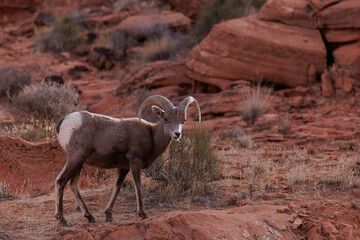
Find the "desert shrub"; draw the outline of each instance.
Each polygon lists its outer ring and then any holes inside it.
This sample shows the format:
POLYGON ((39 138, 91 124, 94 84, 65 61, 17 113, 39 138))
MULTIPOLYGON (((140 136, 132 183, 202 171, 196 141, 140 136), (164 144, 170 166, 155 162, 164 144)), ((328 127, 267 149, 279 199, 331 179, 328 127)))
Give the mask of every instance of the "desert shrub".
POLYGON ((240 114, 245 122, 249 125, 253 125, 257 120, 257 119, 265 113, 267 109, 269 102, 271 98, 272 89, 270 88, 263 88, 259 82, 254 88, 250 88, 245 94, 245 98, 242 104, 242 106, 240 110, 240 114))
POLYGON ((179 141, 173 141, 170 145, 168 158, 160 157, 147 169, 144 171, 145 176, 149 177, 158 182, 154 190, 160 195, 160 199, 164 201, 173 202, 186 198, 194 199, 199 196, 204 195, 207 191, 208 182, 217 176, 219 168, 216 158, 210 146, 211 136, 209 132, 203 128, 195 128, 179 141))
POLYGON ((31 82, 31 77, 30 75, 22 74, 17 70, 13 68, 0 65, 0 97, 5 96, 11 97, 21 91, 25 86, 30 84, 31 82))
POLYGON ((209 0, 207 4, 203 6, 203 7, 196 22, 191 34, 195 39, 197 41, 201 40, 211 29, 213 25, 221 21, 240 17, 249 15, 256 12, 267 0, 209 0))
POLYGON ((74 19, 70 16, 64 16, 61 20, 56 22, 53 30, 49 33, 39 38, 39 42, 38 45, 40 50, 46 52, 52 52, 57 54, 63 51, 68 51, 72 52, 78 50, 82 47, 85 42, 83 38, 79 37, 79 28, 74 19))
POLYGON ((146 42, 144 47, 140 52, 139 54, 141 59, 142 59, 146 62, 150 62, 154 61, 163 60, 170 58, 173 54, 176 48, 176 44, 174 40, 170 38, 166 37, 161 37, 161 38, 153 40, 146 42))
POLYGON ((106 34, 105 38, 107 39, 109 47, 116 55, 122 57, 126 57, 126 51, 128 48, 130 44, 130 41, 124 32, 120 30, 115 30, 117 31, 110 32, 106 34))
MULTIPOLYGON (((68 114, 81 108, 79 104, 79 95, 73 87, 69 85, 60 85, 56 83, 47 83, 43 82, 39 85, 34 85, 26 86, 19 94, 12 97, 10 106, 9 108, 13 115, 18 117, 19 121, 13 126, 11 130, 16 130, 21 126, 28 131, 24 136, 29 136, 33 139, 25 139, 28 140, 37 140, 46 137, 51 137, 55 136, 56 124, 61 118, 68 114)), ((19 133, 18 131, 9 131, 14 134, 19 133)))

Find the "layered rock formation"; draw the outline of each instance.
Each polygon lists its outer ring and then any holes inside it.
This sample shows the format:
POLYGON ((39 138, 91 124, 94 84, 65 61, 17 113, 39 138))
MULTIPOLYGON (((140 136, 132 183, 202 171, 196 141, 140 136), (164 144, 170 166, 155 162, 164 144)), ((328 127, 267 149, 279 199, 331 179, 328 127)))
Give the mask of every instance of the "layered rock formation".
MULTIPOLYGON (((215 25, 209 35, 196 47, 192 51, 186 64, 188 68, 187 76, 194 80, 217 86, 222 89, 229 89, 234 85, 233 81, 241 79, 248 80, 264 80, 292 87, 312 85, 315 81, 320 81, 320 76, 329 64, 335 63, 342 68, 347 68, 350 72, 350 77, 354 79, 360 78, 360 50, 360 1, 352 0, 270 0, 261 8, 260 13, 249 17, 231 20, 215 25)), ((332 78, 329 85, 334 85, 332 78)))
POLYGON ((194 48, 189 59, 186 64, 189 69, 188 76, 196 80, 217 86, 222 89, 227 89, 231 87, 233 81, 242 79, 251 80, 258 80, 260 79, 294 87, 301 85, 307 85, 309 80, 308 72, 313 64, 315 68, 315 73, 321 73, 326 67, 326 50, 321 38, 320 32, 316 30, 259 20, 257 16, 253 15, 245 18, 236 19, 224 22, 214 26, 211 32, 198 46, 194 48))

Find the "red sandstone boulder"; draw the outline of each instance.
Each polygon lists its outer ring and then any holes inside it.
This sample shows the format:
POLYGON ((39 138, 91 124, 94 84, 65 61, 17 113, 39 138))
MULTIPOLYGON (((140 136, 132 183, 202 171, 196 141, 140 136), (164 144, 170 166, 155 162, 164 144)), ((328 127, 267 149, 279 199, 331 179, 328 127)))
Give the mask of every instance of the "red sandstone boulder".
POLYGON ((32 18, 34 14, 39 3, 39 0, 4 0, 0 1, 0 24, 23 22, 32 18))
POLYGON ((333 28, 337 29, 346 28, 360 28, 360 0, 343 0, 338 3, 331 5, 330 4, 325 8, 317 13, 316 16, 319 28, 333 28))
POLYGON ((343 0, 308 0, 309 3, 312 8, 315 12, 317 12, 332 4, 342 1, 343 0))
POLYGON ((164 12, 154 14, 142 15, 130 16, 121 22, 118 29, 125 31, 130 35, 136 37, 143 36, 148 34, 152 34, 154 31, 158 31, 164 29, 170 29, 176 31, 186 31, 189 29, 191 21, 190 19, 181 13, 168 11, 162 11, 164 12))
POLYGON ((329 43, 343 43, 356 41, 360 40, 360 28, 357 29, 353 28, 346 28, 344 29, 325 29, 323 30, 324 36, 329 43))
POLYGON ((324 97, 330 97, 335 96, 335 90, 333 81, 329 74, 327 70, 326 69, 322 75, 321 74, 322 89, 322 93, 324 97))
POLYGON ((314 13, 309 4, 307 0, 269 0, 261 8, 258 16, 260 20, 269 21, 279 22, 290 25, 302 27, 315 29, 317 27, 315 18, 314 17, 314 13))
POLYGON ((207 0, 167 0, 168 3, 171 7, 173 11, 181 12, 182 13, 190 18, 195 19, 197 18, 201 10, 203 4, 207 2, 207 0))
POLYGON ((209 84, 217 86, 222 90, 230 88, 233 81, 242 79, 251 80, 258 80, 261 78, 266 81, 270 81, 281 84, 293 87, 302 85, 306 86, 310 81, 308 74, 310 66, 314 65, 316 73, 321 73, 326 67, 326 50, 320 34, 318 30, 302 28, 278 23, 262 21, 255 15, 244 18, 236 19, 228 21, 215 25, 209 35, 197 46, 193 49, 189 58, 186 63, 189 70, 186 74, 191 78, 209 84))
POLYGON ((289 227, 292 216, 277 210, 283 210, 284 206, 277 206, 264 205, 260 206, 247 206, 229 209, 230 210, 210 210, 179 212, 171 212, 159 217, 148 219, 132 225, 119 228, 113 231, 102 239, 110 240, 115 239, 119 240, 122 239, 186 239, 251 239, 252 236, 256 236, 260 239, 281 239, 288 240, 297 238, 289 227))
POLYGON ((352 72, 352 76, 360 79, 360 41, 359 41, 357 42, 356 42, 344 45, 341 46, 332 51, 333 56, 336 62, 342 66, 346 66, 352 72))

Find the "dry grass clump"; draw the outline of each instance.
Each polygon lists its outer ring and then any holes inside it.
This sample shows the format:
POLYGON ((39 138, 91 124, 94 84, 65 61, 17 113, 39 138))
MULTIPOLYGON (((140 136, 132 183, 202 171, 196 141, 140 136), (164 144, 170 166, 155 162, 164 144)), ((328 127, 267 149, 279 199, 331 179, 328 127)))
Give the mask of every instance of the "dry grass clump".
POLYGON ((245 94, 245 99, 240 110, 240 114, 245 122, 249 125, 254 125, 258 118, 263 115, 266 111, 271 98, 272 89, 270 88, 263 88, 259 82, 254 88, 250 88, 245 94))
POLYGON ((255 148, 255 144, 253 140, 252 141, 252 137, 238 127, 236 127, 234 128, 222 133, 220 136, 223 139, 229 138, 233 139, 232 143, 234 144, 232 145, 238 146, 243 148, 247 148, 251 149, 255 148))
POLYGON ((300 164, 293 163, 289 165, 290 170, 287 175, 287 182, 290 188, 297 186, 295 185, 302 186, 309 188, 318 188, 324 190, 331 188, 346 189, 356 188, 360 187, 359 169, 358 167, 359 165, 355 158, 342 156, 334 162, 329 162, 329 160, 315 160, 304 162, 300 164), (316 162, 316 168, 312 163, 313 161, 316 162))
POLYGON ((339 161, 333 164, 323 166, 322 173, 318 175, 318 180, 320 185, 323 185, 323 187, 334 187, 342 189, 360 188, 360 179, 358 173, 358 169, 356 168, 357 164, 356 160, 352 158, 341 158, 339 161))
POLYGON ((297 184, 302 184, 306 182, 306 179, 309 175, 309 169, 307 165, 306 164, 302 164, 300 165, 290 169, 287 175, 287 183, 290 188, 291 188, 297 184))
POLYGON ((49 83, 43 82, 39 85, 33 85, 27 86, 18 94, 11 98, 11 103, 9 107, 10 112, 19 119, 12 126, 8 126, 9 134, 16 137, 24 137, 25 140, 34 141, 47 137, 55 137, 55 132, 56 124, 61 118, 70 113, 81 109, 79 102, 79 95, 73 87, 69 85, 61 85, 54 83, 49 83))
POLYGON ((13 68, 1 65, 0 66, 0 97, 6 96, 10 98, 12 96, 16 94, 22 90, 25 86, 30 84, 31 82, 31 77, 30 75, 22 74, 17 70, 13 68))
POLYGON ((160 201, 171 202, 175 202, 188 198, 193 199, 207 193, 209 182, 216 177, 219 172, 219 167, 216 158, 210 145, 211 139, 210 133, 205 128, 195 128, 180 140, 179 142, 173 141, 170 146, 169 151, 169 155, 167 158, 159 157, 149 168, 144 171, 145 176, 149 177, 157 183, 152 185, 150 191, 156 192, 160 197, 160 201))
POLYGON ((356 143, 352 142, 344 142, 346 143, 341 143, 337 144, 337 150, 340 151, 354 151, 358 148, 357 147, 356 143))
POLYGON ((41 51, 48 52, 52 52, 57 54, 64 51, 68 51, 73 52, 79 50, 83 47, 85 42, 84 39, 79 36, 79 28, 73 17, 69 16, 64 16, 61 20, 56 22, 53 30, 49 33, 39 38, 38 42, 38 46, 41 51))

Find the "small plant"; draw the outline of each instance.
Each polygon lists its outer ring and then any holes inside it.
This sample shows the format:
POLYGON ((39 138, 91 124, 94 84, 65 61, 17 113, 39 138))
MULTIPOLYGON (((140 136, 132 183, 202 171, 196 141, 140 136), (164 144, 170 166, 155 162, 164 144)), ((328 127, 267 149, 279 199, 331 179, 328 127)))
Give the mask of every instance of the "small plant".
POLYGON ((220 136, 220 137, 224 139, 228 138, 232 138, 233 140, 234 145, 242 147, 251 149, 255 147, 255 144, 250 135, 247 134, 242 130, 238 127, 236 127, 234 128, 222 133, 220 136))
POLYGON ((173 56, 176 51, 177 45, 176 41, 174 39, 164 36, 163 37, 154 39, 155 40, 149 40, 149 41, 145 43, 144 48, 140 51, 139 56, 140 58, 146 62, 150 62, 155 61, 168 59, 173 56))
POLYGON ((10 191, 9 188, 9 187, 6 183, 2 182, 0 182, 0 200, 5 200, 14 198, 13 197, 13 196, 10 191))
POLYGON ((313 147, 308 147, 307 150, 307 154, 310 155, 315 155, 315 151, 313 147))
POLYGON ((203 7, 197 20, 191 34, 197 42, 201 40, 211 29, 213 25, 221 21, 240 17, 249 15, 256 12, 267 0, 209 0, 207 4, 203 7))
POLYGON ((338 144, 337 149, 339 151, 354 151, 358 148, 357 147, 356 143, 352 142, 345 142, 347 143, 342 143, 338 144))
POLYGON ((211 137, 206 129, 201 128, 199 129, 193 129, 192 132, 185 136, 178 142, 173 141, 170 146, 169 157, 165 159, 163 157, 159 157, 149 168, 144 171, 146 176, 151 178, 159 183, 156 187, 156 191, 160 193, 160 196, 163 201, 175 202, 181 199, 189 197, 193 199, 206 193, 207 185, 218 173, 219 167, 214 154, 210 146, 211 137))
POLYGON ((22 74, 17 70, 13 68, 4 66, 0 66, 0 97, 6 96, 10 98, 12 96, 16 94, 22 90, 25 86, 30 84, 31 82, 31 76, 29 75, 24 75, 22 74))
POLYGON ((254 87, 256 88, 250 88, 245 94, 245 99, 243 103, 242 108, 240 111, 240 113, 244 121, 249 125, 254 125, 254 124, 260 116, 261 116, 266 112, 271 96, 272 89, 270 88, 262 88, 260 83, 259 83, 254 87))
MULTIPOLYGON (((46 137, 53 137, 55 134, 56 123, 67 114, 81 109, 79 102, 79 95, 71 85, 60 85, 56 83, 49 83, 43 82, 39 85, 33 85, 27 86, 17 95, 11 98, 11 103, 9 109, 11 113, 21 119, 14 127, 24 125, 32 132, 31 129, 36 129, 37 133, 36 134, 39 138, 46 137)), ((34 139, 25 139, 29 141, 34 139)))
POLYGON ((55 23, 54 29, 49 33, 43 36, 39 40, 39 47, 41 51, 48 52, 52 52, 57 54, 64 51, 68 51, 73 52, 80 49, 84 44, 85 41, 79 35, 79 29, 75 21, 72 17, 68 16, 64 16, 61 21, 55 23))

